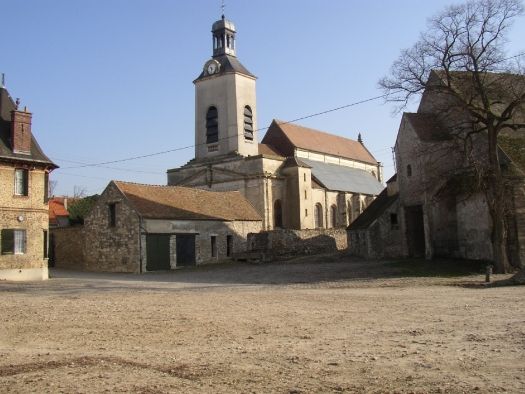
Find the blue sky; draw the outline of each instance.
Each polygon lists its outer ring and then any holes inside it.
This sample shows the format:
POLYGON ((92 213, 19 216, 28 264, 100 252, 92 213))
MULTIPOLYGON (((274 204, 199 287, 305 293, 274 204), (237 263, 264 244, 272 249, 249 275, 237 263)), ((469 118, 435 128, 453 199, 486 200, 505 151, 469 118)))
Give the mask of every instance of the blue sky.
MULTIPOLYGON (((44 150, 61 168, 51 175, 57 182, 56 194, 72 194, 75 186, 86 189, 88 194, 100 193, 111 179, 158 184, 166 184, 166 169, 181 166, 194 156, 193 148, 147 158, 99 167, 74 168, 80 163, 97 163, 189 146, 194 143, 194 81, 211 55, 211 24, 220 17, 220 0, 0 0, 3 37, 0 61, 0 72, 6 73, 6 86, 14 98, 20 97, 33 113, 33 131, 44 150)), ((351 0, 226 0, 226 16, 235 23, 237 30, 237 57, 257 77, 258 128, 267 127, 273 118, 291 120, 379 95, 377 80, 386 74, 402 48, 410 47, 425 28, 427 18, 454 2, 447 0, 355 1, 351 0)), ((367 147, 385 167, 385 174, 388 178, 394 171, 391 151, 398 128, 400 115, 393 115, 393 106, 379 100, 298 122, 303 125, 355 139, 360 131, 367 147)), ((524 50, 525 24, 523 18, 516 21, 511 33, 508 54, 513 55, 524 50)))

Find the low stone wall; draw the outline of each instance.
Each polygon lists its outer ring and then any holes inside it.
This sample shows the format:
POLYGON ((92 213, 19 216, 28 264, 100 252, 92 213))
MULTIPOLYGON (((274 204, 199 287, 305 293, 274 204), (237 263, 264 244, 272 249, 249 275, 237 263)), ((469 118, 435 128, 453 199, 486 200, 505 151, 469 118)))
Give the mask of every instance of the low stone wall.
POLYGON ((280 229, 269 231, 248 234, 248 246, 250 251, 255 252, 263 252, 271 255, 275 257, 286 257, 296 255, 304 255, 326 253, 347 250, 347 238, 346 229, 342 228, 336 229, 294 230, 288 230, 280 229))
POLYGON ((50 229, 50 234, 49 265, 53 267, 71 269, 84 269, 84 245, 85 241, 84 228, 83 226, 75 226, 73 227, 56 228, 50 229))

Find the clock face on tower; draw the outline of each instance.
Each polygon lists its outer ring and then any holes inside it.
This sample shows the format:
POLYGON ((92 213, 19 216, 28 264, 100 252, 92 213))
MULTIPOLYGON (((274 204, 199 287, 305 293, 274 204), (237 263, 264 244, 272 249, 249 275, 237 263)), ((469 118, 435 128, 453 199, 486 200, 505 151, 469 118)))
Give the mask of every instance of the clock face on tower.
POLYGON ((215 74, 219 72, 220 64, 219 62, 213 59, 205 63, 204 70, 207 75, 211 75, 215 74))

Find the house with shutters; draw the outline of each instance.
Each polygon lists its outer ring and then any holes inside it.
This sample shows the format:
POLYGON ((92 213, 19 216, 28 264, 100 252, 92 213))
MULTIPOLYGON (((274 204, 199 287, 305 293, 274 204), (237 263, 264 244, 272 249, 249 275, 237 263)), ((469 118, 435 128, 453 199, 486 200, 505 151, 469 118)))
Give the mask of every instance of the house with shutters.
POLYGON ((167 170, 168 185, 192 187, 216 191, 238 191, 253 205, 262 218, 263 230, 281 228, 301 230, 305 229, 347 227, 382 190, 383 168, 365 146, 360 137, 357 141, 275 119, 259 144, 258 135, 256 93, 256 76, 243 66, 237 57, 236 29, 233 23, 223 17, 212 25, 213 46, 211 59, 207 60, 195 82, 195 157, 184 166, 167 170))
MULTIPOLYGON (((216 192, 184 187, 147 185, 117 181, 111 181, 84 220, 83 229, 69 229, 80 231, 76 238, 81 241, 77 248, 78 264, 74 267, 92 271, 141 273, 151 271, 168 270, 188 266, 230 260, 234 254, 247 251, 247 234, 259 232, 262 228, 262 221, 260 216, 249 202, 238 192, 216 192)), ((55 232, 57 237, 69 237, 68 228, 55 232)), ((61 261, 56 261, 59 267, 61 261)))
POLYGON ((2 82, 0 86, 0 179, 2 186, 0 194, 0 280, 40 280, 48 278, 48 263, 47 259, 48 245, 48 187, 49 173, 57 167, 44 153, 38 144, 32 132, 32 115, 27 108, 19 109, 19 104, 12 99, 2 82))

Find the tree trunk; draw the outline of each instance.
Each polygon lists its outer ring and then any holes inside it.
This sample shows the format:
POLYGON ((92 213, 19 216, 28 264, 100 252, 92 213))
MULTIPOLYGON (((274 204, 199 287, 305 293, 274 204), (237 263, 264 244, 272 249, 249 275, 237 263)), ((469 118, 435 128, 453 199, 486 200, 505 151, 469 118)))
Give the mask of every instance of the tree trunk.
POLYGON ((488 126, 488 133, 489 169, 488 173, 486 190, 487 202, 492 222, 492 227, 491 240, 493 249, 494 269, 495 273, 505 273, 510 272, 510 264, 508 259, 506 246, 507 236, 505 222, 505 211, 506 199, 504 185, 498 156, 497 137, 497 133, 492 126, 488 126))

